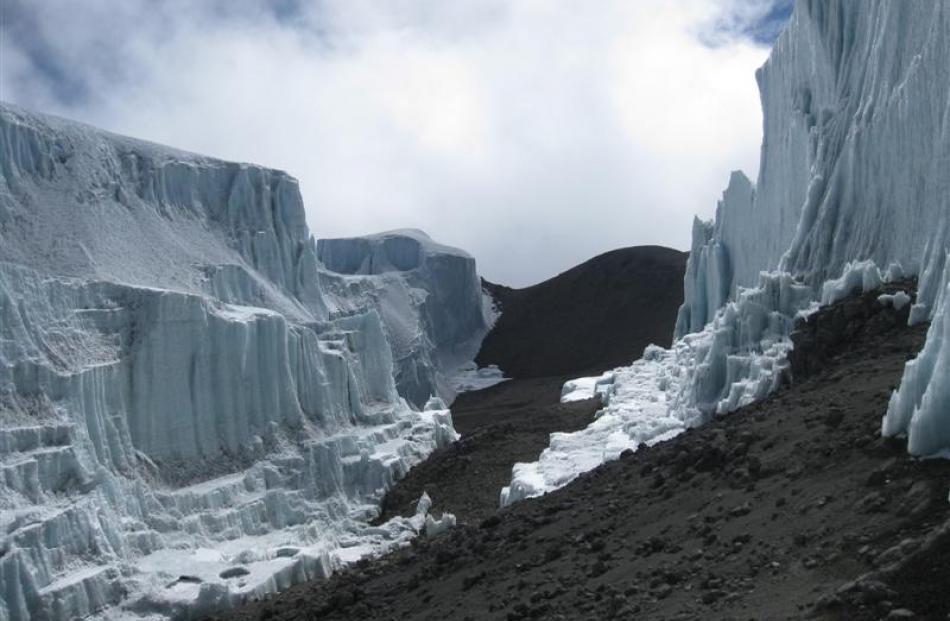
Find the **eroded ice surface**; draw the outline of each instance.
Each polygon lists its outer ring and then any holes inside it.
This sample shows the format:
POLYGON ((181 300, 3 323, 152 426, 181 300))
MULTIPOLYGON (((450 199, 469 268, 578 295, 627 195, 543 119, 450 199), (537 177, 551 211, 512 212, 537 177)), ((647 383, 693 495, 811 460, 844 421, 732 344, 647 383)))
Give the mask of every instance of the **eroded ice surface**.
POLYGON ((464 375, 476 355, 482 339, 493 324, 496 316, 487 293, 483 292, 474 259, 464 251, 437 243, 422 231, 405 229, 355 238, 322 239, 317 242, 318 258, 329 271, 321 273, 322 290, 328 295, 330 308, 347 310, 354 305, 375 308, 379 313, 393 350, 397 388, 411 403, 421 406, 432 395, 438 395, 449 403, 458 391, 457 376, 464 375))
POLYGON ((924 350, 909 364, 882 424, 885 435, 908 434, 911 453, 928 454, 950 446, 950 355, 947 252, 950 193, 950 5, 942 0, 894 1, 798 0, 787 28, 778 39, 768 61, 757 73, 764 115, 764 135, 758 181, 754 187, 742 173, 733 174, 712 222, 696 221, 684 286, 685 300, 677 318, 676 341, 668 352, 653 351, 629 368, 615 370, 603 413, 590 428, 573 434, 555 434, 538 463, 516 465, 511 485, 501 494, 503 502, 548 491, 627 449, 702 420, 709 412, 729 410, 766 394, 784 368, 791 320, 857 290, 867 290, 887 280, 917 275, 919 283, 917 301, 911 311, 911 322, 933 319, 924 350))
MULTIPOLYGON (((396 390, 393 352, 410 352, 391 343, 393 310, 387 300, 369 300, 364 291, 322 288, 339 277, 323 270, 306 224, 296 181, 284 173, 251 165, 224 162, 108 134, 96 129, 4 105, 0 107, 0 620, 63 619, 90 615, 168 617, 229 605, 330 571, 365 554, 401 544, 417 532, 445 526, 422 515, 373 528, 367 525, 384 490, 428 453, 456 438, 449 412, 438 399, 421 409, 411 408, 396 390)), ((476 336, 483 303, 477 287, 460 303, 453 295, 425 303, 426 313, 457 312, 471 301, 470 322, 438 333, 447 349, 453 337, 476 336)), ((399 291, 409 296, 426 287, 422 281, 399 291)))

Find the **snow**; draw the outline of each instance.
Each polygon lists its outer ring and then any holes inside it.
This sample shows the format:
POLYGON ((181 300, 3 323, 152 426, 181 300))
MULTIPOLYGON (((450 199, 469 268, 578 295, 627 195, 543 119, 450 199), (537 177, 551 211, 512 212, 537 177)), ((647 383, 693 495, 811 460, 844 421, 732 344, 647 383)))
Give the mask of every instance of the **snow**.
POLYGON ((667 401, 675 397, 675 390, 667 375, 675 360, 675 352, 652 347, 649 354, 629 367, 618 369, 599 378, 586 378, 567 383, 561 402, 594 396, 596 387, 601 387, 606 404, 592 424, 576 433, 551 433, 549 447, 544 450, 537 462, 516 464, 513 469, 512 483, 500 492, 500 505, 506 506, 523 499, 538 496, 565 485, 581 474, 617 457, 626 449, 637 449, 641 443, 649 443, 673 436, 685 429, 687 421, 677 417, 667 401))
MULTIPOLYGON (((950 384, 948 378, 950 305, 943 302, 950 279, 947 263, 950 193, 950 63, 950 5, 940 0, 914 2, 798 0, 787 28, 778 39, 767 63, 757 72, 764 117, 764 135, 758 179, 754 187, 742 173, 733 173, 712 222, 694 221, 692 247, 684 283, 684 303, 677 317, 676 340, 670 350, 653 350, 629 367, 614 371, 603 412, 589 428, 572 434, 554 434, 538 462, 515 466, 511 484, 502 493, 503 504, 549 491, 624 450, 666 437, 717 412, 726 412, 765 395, 779 385, 787 368, 788 334, 794 319, 856 291, 866 291, 886 282, 917 275, 918 293, 910 315, 911 324, 933 318, 923 352, 908 365, 882 424, 885 435, 908 435, 910 452, 928 455, 950 447, 950 384)), ((589 378, 564 388, 571 399, 591 396, 589 378)), ((909 300, 896 294, 891 303, 906 304, 909 300)))
POLYGON ((911 303, 911 296, 902 290, 894 294, 883 294, 877 297, 877 301, 883 305, 892 307, 896 310, 899 311, 911 303))
POLYGON ((450 513, 444 513, 441 517, 436 519, 430 514, 425 517, 425 532, 427 537, 432 538, 436 537, 448 531, 455 526, 457 521, 455 516, 450 513))
MULTIPOLYGON (((324 576, 361 557, 382 552, 428 530, 446 528, 452 520, 445 515, 427 528, 427 512, 369 527, 385 489, 436 448, 457 439, 445 402, 425 394, 421 411, 407 403, 393 378, 410 368, 394 352, 427 359, 420 378, 449 373, 440 357, 464 356, 484 331, 486 305, 470 258, 432 242, 413 274, 338 275, 324 269, 307 227, 296 181, 282 172, 251 165, 224 162, 110 134, 80 124, 30 113, 0 104, 0 576, 0 620, 191 616, 260 596, 310 578, 324 576), (439 278, 456 279, 463 272, 469 280, 445 292, 439 278)), ((421 244, 421 233, 403 235, 421 244)))
POLYGON ((884 277, 873 261, 867 260, 847 264, 841 276, 827 281, 823 284, 820 301, 821 305, 829 305, 839 301, 853 294, 871 291, 881 286, 884 281, 884 277))
POLYGON ((603 395, 609 390, 609 386, 615 381, 615 376, 611 371, 600 376, 579 378, 567 381, 563 386, 560 401, 565 403, 590 399, 603 395))
POLYGON ((455 370, 451 378, 451 383, 455 392, 458 393, 481 390, 509 380, 496 365, 491 365, 479 368, 474 362, 470 362, 455 370))

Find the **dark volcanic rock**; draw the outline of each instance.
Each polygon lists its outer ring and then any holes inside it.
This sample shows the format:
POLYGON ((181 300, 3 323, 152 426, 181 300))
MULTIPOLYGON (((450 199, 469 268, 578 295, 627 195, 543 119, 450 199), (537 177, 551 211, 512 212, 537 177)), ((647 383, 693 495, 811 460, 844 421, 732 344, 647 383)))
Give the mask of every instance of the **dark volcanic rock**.
MULTIPOLYGON (((799 321, 791 337, 795 347, 788 356, 795 377, 800 379, 826 367, 831 358, 849 350, 855 345, 859 346, 868 338, 886 338, 890 333, 905 331, 911 303, 898 311, 889 306, 885 307, 876 299, 882 293, 908 292, 912 298, 912 302, 916 300, 916 283, 912 279, 884 284, 881 289, 848 298, 837 304, 823 308, 803 321, 799 321)), ((841 423, 843 413, 840 408, 829 408, 824 421, 831 427, 841 423)), ((833 374, 829 376, 829 381, 840 381, 843 375, 833 374)))
POLYGON ((566 375, 580 376, 599 373, 614 367, 629 364, 640 356, 646 346, 652 343, 668 346, 672 338, 677 310, 683 299, 683 280, 688 253, 657 246, 644 246, 617 250, 603 254, 537 285, 522 289, 514 289, 486 282, 485 286, 501 306, 502 315, 491 333, 486 337, 476 360, 480 366, 496 364, 510 377, 525 378, 566 375))

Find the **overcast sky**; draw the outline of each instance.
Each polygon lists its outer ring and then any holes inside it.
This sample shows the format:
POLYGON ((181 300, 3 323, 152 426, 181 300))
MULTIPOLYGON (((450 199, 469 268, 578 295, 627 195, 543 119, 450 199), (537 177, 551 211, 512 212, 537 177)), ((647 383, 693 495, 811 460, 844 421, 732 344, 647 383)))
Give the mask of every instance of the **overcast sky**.
POLYGON ((761 134, 761 116, 754 74, 790 12, 788 0, 53 0, 0 0, 0 99, 94 124, 110 130, 215 156, 285 169, 300 180, 310 226, 316 237, 348 236, 404 227, 422 228, 438 240, 469 250, 488 279, 518 287, 537 282, 604 251, 630 245, 659 244, 688 249, 692 216, 711 217, 731 170, 740 168, 755 178, 761 134))

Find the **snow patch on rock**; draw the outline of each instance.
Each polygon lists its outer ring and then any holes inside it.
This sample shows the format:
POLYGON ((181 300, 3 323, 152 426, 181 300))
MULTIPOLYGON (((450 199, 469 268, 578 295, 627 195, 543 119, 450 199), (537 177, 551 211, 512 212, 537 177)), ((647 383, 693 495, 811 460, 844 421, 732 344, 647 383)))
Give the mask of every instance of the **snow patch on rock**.
POLYGON ((883 305, 890 306, 899 311, 911 303, 911 296, 902 290, 894 294, 883 294, 877 297, 877 301, 883 305))

